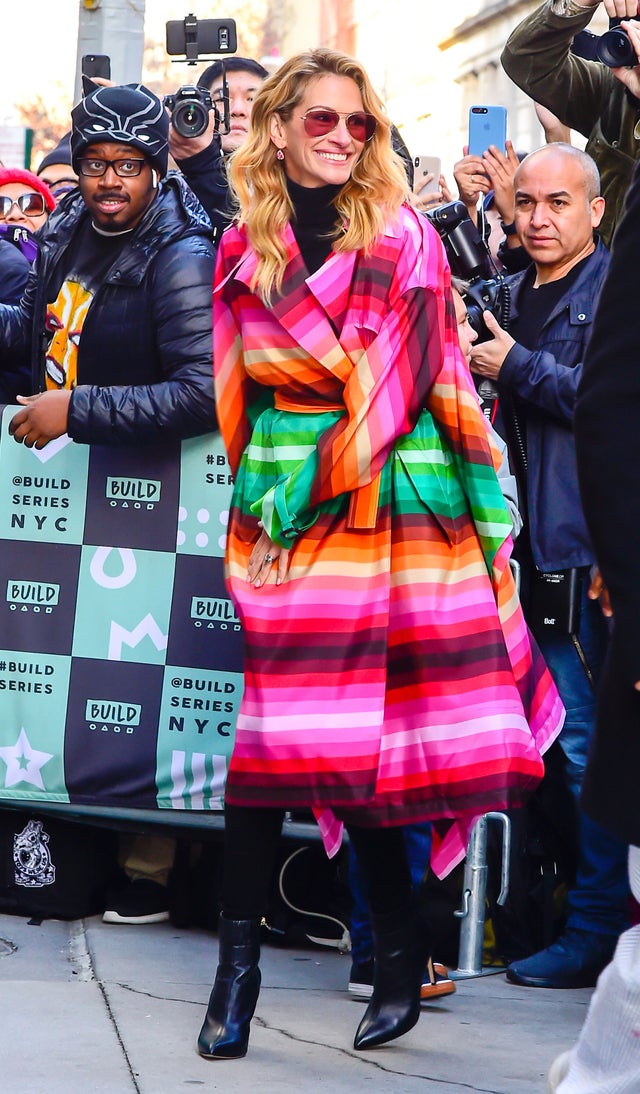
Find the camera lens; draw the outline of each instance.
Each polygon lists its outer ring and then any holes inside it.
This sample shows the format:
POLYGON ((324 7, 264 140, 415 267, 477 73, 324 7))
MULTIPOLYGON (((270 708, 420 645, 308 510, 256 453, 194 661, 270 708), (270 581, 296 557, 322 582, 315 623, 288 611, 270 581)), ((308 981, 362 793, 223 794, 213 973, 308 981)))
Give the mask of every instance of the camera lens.
POLYGON ((610 68, 624 67, 635 67, 639 62, 634 48, 625 30, 619 26, 603 34, 599 41, 597 48, 597 59, 610 68))
POLYGON ((179 104, 173 111, 172 120, 173 125, 179 134, 187 138, 200 136, 207 128, 209 117, 209 111, 201 102, 191 100, 179 104))
POLYGON ((483 316, 483 310, 480 305, 467 299, 466 301, 468 322, 477 335, 476 343, 481 343, 489 340, 491 336, 485 324, 483 316))

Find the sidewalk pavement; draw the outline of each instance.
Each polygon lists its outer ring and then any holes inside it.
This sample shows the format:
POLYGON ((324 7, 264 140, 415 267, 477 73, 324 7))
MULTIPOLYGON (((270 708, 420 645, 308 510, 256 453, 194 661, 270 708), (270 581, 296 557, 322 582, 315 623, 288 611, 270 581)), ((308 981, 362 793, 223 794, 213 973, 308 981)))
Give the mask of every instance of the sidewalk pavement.
POLYGON ((353 1035, 366 1005, 347 996, 350 958, 325 948, 293 950, 264 945, 262 964, 263 983, 246 1059, 234 1061, 203 1061, 194 1051, 216 964, 217 937, 204 931, 178 929, 167 923, 146 926, 104 925, 98 917, 70 923, 48 920, 37 926, 17 916, 0 916, 0 1088, 4 1094, 180 1094, 193 1090, 279 1094, 290 1092, 428 1094, 545 1094, 547 1069, 556 1055, 574 1042, 585 1015, 591 990, 558 991, 515 987, 500 974, 458 981, 456 994, 423 1007, 420 1022, 410 1033, 389 1045, 363 1054, 352 1049, 353 1035))

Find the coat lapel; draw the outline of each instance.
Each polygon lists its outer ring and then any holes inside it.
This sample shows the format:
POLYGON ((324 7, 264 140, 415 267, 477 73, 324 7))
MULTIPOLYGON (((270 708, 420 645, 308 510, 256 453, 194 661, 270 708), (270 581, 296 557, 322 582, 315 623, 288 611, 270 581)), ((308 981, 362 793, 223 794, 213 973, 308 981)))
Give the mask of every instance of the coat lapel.
MULTIPOLYGON (((306 352, 344 383, 348 377, 353 365, 340 343, 336 330, 340 330, 340 322, 346 307, 355 255, 349 257, 348 263, 331 258, 313 275, 309 276, 291 227, 287 225, 285 236, 287 247, 287 264, 280 294, 274 298, 269 310, 279 323, 306 352)), ((239 280, 249 288, 257 266, 257 257, 249 246, 227 279, 239 280)))

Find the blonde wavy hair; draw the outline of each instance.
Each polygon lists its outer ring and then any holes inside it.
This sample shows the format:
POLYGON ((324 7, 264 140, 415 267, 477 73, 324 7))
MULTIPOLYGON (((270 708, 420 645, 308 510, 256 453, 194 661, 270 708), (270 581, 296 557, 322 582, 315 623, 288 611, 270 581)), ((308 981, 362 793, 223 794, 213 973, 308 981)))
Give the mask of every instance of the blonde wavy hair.
POLYGON ((349 179, 342 188, 334 202, 336 209, 336 233, 334 249, 338 251, 369 250, 382 231, 387 218, 397 215, 400 206, 411 198, 404 166, 391 144, 391 125, 383 106, 361 64, 350 56, 327 48, 317 48, 293 56, 261 86, 253 103, 248 138, 231 158, 228 174, 231 188, 239 206, 238 225, 245 228, 250 243, 258 257, 258 264, 252 287, 268 304, 273 290, 280 291, 286 266, 287 249, 284 240, 284 231, 294 212, 287 188, 283 163, 276 158, 276 148, 271 138, 271 119, 275 113, 285 122, 290 119, 311 81, 326 75, 335 75, 352 79, 360 90, 364 110, 373 115, 377 123, 375 135, 365 145, 349 179))

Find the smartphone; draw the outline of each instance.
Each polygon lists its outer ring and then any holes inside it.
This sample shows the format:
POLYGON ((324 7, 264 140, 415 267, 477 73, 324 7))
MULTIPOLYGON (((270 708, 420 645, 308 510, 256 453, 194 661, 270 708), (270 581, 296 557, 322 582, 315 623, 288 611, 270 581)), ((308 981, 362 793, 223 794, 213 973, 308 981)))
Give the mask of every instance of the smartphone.
POLYGON ((197 60, 200 55, 235 53, 237 49, 237 37, 235 19, 208 19, 198 20, 195 16, 191 15, 182 20, 171 20, 166 23, 166 51, 171 56, 185 55, 189 59, 197 60))
POLYGON ((472 105, 469 110, 469 129, 468 140, 469 154, 481 157, 491 144, 497 147, 502 151, 506 152, 506 134, 507 112, 505 107, 496 105, 472 105))
POLYGON ((88 77, 97 77, 111 80, 111 69, 109 56, 105 55, 88 54, 82 57, 81 66, 81 74, 88 77))
POLYGON ((413 160, 414 170, 414 182, 418 187, 428 174, 433 174, 434 177, 430 185, 437 189, 442 168, 441 165, 441 159, 437 157, 424 155, 416 155, 413 160))

